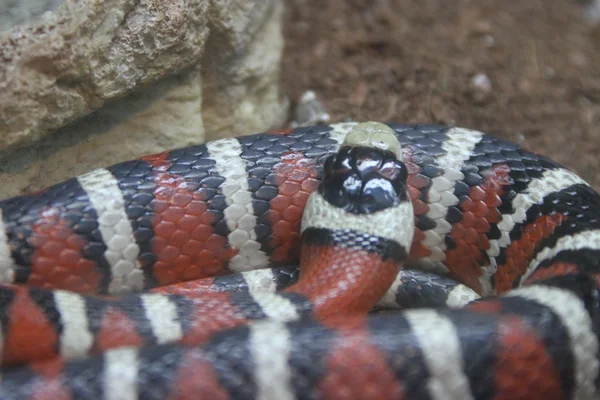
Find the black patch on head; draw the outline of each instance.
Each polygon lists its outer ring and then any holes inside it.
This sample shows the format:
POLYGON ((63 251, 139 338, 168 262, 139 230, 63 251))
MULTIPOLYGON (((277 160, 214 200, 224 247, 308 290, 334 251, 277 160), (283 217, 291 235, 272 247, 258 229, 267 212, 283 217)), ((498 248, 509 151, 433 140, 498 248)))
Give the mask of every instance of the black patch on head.
POLYGON ((343 146, 338 153, 329 157, 325 162, 325 176, 317 191, 331 204, 353 214, 368 214, 395 206, 408 199, 406 182, 408 175, 407 167, 390 151, 366 147, 357 147, 343 146))
POLYGON ((356 250, 362 250, 380 255, 383 260, 391 259, 396 262, 401 262, 407 259, 408 254, 404 247, 392 240, 348 229, 346 230, 333 230, 321 228, 307 228, 302 234, 302 242, 306 245, 329 246, 333 245, 356 250))

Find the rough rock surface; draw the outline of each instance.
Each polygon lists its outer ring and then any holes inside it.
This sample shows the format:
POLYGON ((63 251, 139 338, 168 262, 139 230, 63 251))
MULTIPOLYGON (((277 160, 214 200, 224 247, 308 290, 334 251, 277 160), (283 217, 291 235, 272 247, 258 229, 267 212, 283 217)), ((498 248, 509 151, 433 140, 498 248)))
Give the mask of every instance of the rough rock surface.
POLYGON ((0 198, 34 190, 95 168, 165 149, 197 143, 210 139, 260 131, 282 124, 287 116, 287 100, 278 90, 281 55, 283 46, 280 27, 282 6, 280 0, 66 0, 62 2, 38 0, 18 3, 25 11, 12 13, 13 26, 7 29, 12 0, 0 1, 0 13, 4 14, 0 31, 0 198))

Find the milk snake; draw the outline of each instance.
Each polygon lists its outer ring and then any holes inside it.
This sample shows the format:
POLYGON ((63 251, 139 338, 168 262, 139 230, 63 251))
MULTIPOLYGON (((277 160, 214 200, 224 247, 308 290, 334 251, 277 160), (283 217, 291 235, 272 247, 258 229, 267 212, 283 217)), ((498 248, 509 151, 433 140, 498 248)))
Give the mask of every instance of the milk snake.
MULTIPOLYGON (((476 131, 432 125, 390 125, 401 145, 403 164, 408 172, 406 202, 414 210, 414 226, 407 227, 389 216, 363 226, 375 239, 343 230, 345 218, 335 210, 304 215, 318 230, 311 242, 325 259, 360 245, 384 260, 404 261, 404 268, 378 302, 375 315, 363 316, 361 297, 328 308, 288 286, 298 280, 297 262, 303 209, 324 174, 323 162, 338 149, 355 122, 278 131, 223 140, 149 156, 95 171, 35 193, 0 201, 0 311, 2 362, 0 398, 105 399, 221 398, 260 399, 328 398, 461 399, 593 399, 599 398, 600 197, 587 183, 555 162, 510 143, 476 131), (381 245, 398 231, 413 232, 406 261, 401 246, 381 245), (417 307, 406 311, 380 309, 417 307)), ((332 292, 316 293, 336 302, 336 291, 342 299, 355 282, 331 273, 332 292)), ((369 276, 360 294, 386 291, 379 275, 394 275, 387 267, 369 276)), ((350 188, 337 182, 332 189, 350 188)), ((379 205, 384 192, 374 198, 379 205)))

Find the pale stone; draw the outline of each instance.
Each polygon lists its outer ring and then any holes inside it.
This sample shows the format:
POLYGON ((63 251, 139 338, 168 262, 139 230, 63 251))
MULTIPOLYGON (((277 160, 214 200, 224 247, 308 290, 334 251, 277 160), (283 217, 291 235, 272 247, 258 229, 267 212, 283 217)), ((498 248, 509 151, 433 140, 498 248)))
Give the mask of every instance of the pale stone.
MULTIPOLYGON (((40 188, 103 166, 168 149, 190 145, 217 138, 257 132, 281 125, 286 119, 288 102, 279 89, 280 61, 283 45, 280 27, 282 6, 280 0, 175 0, 171 1, 147 0, 66 0, 59 4, 53 0, 45 12, 23 12, 14 18, 15 27, 0 27, 0 180, 0 199, 40 188)), ((43 2, 37 1, 22 2, 20 7, 43 2)))

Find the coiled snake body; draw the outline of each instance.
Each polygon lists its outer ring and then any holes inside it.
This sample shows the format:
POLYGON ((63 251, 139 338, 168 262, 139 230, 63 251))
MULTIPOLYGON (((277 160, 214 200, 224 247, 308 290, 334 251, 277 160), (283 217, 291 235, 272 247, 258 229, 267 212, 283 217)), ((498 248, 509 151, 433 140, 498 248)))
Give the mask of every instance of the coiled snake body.
POLYGON ((102 399, 297 399, 597 399, 600 391, 600 220, 600 197, 583 180, 554 162, 510 143, 475 131, 429 125, 363 124, 348 123, 295 129, 222 140, 150 156, 101 169, 35 193, 0 202, 0 343, 2 364, 0 398, 102 399), (365 314, 377 303, 377 308, 412 308, 365 314), (303 241, 300 274, 296 265, 303 241))

